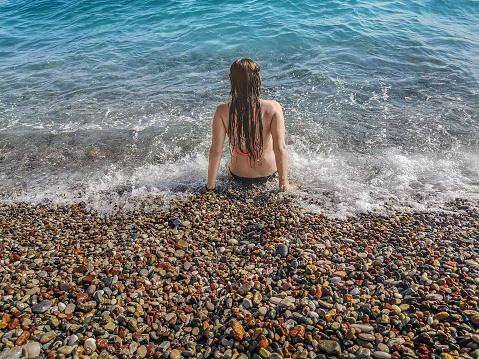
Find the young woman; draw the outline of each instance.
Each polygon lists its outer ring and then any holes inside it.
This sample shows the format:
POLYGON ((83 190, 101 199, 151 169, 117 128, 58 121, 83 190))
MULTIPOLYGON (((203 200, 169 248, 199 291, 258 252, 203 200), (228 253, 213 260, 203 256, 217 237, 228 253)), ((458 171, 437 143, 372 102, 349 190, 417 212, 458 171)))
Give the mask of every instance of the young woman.
POLYGON ((231 156, 228 163, 228 169, 231 176, 236 180, 246 183, 263 183, 278 176, 280 190, 284 191, 289 188, 287 150, 284 137, 285 131, 283 114, 280 104, 273 100, 260 100, 260 92, 261 82, 260 69, 257 63, 248 59, 239 59, 232 64, 230 70, 231 94, 231 103, 219 105, 213 118, 212 135, 212 143, 209 154, 208 180, 206 190, 214 190, 223 151, 224 142, 227 134, 231 150, 231 156))

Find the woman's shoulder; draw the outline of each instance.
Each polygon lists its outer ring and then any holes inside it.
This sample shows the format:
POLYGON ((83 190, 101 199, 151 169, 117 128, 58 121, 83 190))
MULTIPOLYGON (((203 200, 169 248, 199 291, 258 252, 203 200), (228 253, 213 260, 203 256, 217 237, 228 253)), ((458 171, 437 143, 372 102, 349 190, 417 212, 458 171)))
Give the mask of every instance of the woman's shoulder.
POLYGON ((261 106, 264 112, 273 112, 282 111, 281 105, 276 101, 274 100, 263 100, 262 98, 261 102, 261 106))
POLYGON ((269 100, 261 99, 261 105, 262 107, 266 107, 277 108, 282 106, 275 100, 269 100))
POLYGON ((230 104, 229 103, 225 103, 219 105, 216 110, 216 115, 220 115, 223 119, 225 117, 227 118, 228 116, 230 104))
POLYGON ((230 104, 231 103, 222 103, 224 104, 220 104, 217 108, 217 111, 222 111, 229 110, 230 104))

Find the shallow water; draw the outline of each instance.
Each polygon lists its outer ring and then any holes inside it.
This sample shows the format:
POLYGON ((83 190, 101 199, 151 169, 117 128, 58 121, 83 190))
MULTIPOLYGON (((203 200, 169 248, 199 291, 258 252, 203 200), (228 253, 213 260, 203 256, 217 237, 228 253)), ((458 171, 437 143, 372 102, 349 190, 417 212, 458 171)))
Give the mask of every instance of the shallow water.
MULTIPOLYGON (((479 201, 479 26, 479 1, 337 1, 247 1, 242 3, 211 1, 110 1, 35 1, 0 1, 0 189, 2 202, 22 201, 68 203, 84 200, 98 209, 108 210, 116 205, 127 206, 155 195, 168 199, 198 190, 206 181, 211 119, 217 104, 229 101, 228 66, 237 58, 250 57, 261 65, 264 98, 274 98, 284 106, 291 180, 302 185, 295 194, 301 204, 310 210, 340 216, 390 208, 435 209, 458 197, 479 201)), ((224 170, 220 175, 218 186, 229 186, 224 170)), ((224 163, 229 153, 225 146, 224 163)))

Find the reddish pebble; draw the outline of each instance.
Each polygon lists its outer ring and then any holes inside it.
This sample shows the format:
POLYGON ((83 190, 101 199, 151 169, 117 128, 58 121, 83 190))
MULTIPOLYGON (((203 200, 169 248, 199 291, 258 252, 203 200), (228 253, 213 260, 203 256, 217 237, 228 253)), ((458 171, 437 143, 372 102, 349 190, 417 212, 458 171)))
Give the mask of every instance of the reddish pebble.
POLYGON ((105 349, 108 345, 108 340, 103 338, 100 338, 96 340, 96 344, 98 348, 103 349, 105 349))
POLYGON ((152 349, 150 345, 145 345, 146 349, 147 349, 147 353, 146 357, 152 357, 155 353, 153 349, 152 349))
POLYGON ((19 323, 19 319, 17 318, 13 318, 8 324, 8 328, 11 330, 16 329, 14 328, 18 327, 19 323))
POLYGON ((23 331, 21 335, 18 338, 15 343, 16 346, 20 346, 24 344, 29 338, 30 336, 30 332, 28 331, 23 331))
POLYGON ((297 351, 295 347, 293 345, 289 344, 286 349, 290 352, 293 353, 297 351))
POLYGON ((84 302, 86 301, 88 297, 88 293, 81 293, 77 294, 77 302, 80 303, 84 302))
POLYGON ((160 263, 156 266, 158 267, 165 270, 169 268, 169 264, 163 262, 161 263, 160 263))
POLYGON ((84 282, 92 282, 96 277, 96 275, 89 275, 85 277, 81 280, 84 282))

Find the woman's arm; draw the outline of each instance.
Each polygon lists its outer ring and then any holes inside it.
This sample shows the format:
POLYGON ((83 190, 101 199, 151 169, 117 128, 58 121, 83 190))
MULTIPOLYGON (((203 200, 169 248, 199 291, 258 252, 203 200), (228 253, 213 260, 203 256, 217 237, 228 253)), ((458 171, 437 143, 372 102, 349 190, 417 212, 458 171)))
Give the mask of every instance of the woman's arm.
POLYGON ((220 105, 217 109, 213 119, 212 130, 212 142, 209 153, 208 179, 207 184, 207 189, 214 189, 217 176, 223 152, 224 143, 226 135, 226 132, 222 117, 221 106, 225 105, 220 105))
POLYGON ((275 155, 275 159, 279 177, 279 187, 281 191, 285 191, 289 188, 288 173, 288 160, 287 149, 285 141, 285 127, 283 113, 280 103, 274 102, 273 109, 274 109, 271 127, 271 131, 273 142, 273 150, 275 155))

